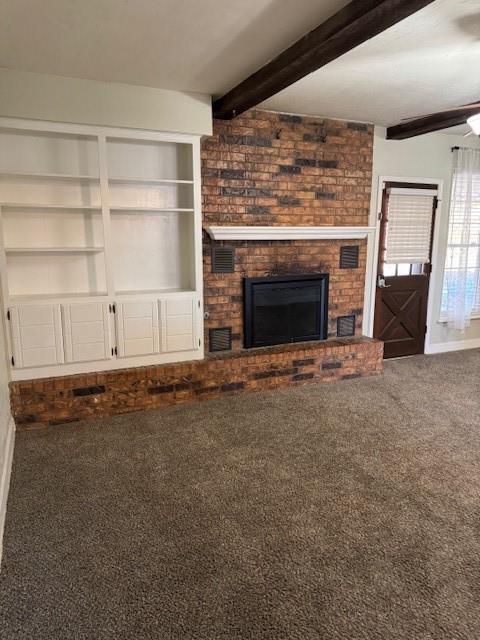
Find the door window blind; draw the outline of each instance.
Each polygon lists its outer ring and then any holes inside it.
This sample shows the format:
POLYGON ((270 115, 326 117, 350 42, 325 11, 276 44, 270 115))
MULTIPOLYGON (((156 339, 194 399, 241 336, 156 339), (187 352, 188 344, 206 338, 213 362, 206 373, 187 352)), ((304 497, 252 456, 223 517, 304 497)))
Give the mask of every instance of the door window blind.
POLYGON ((387 228, 385 262, 390 264, 413 263, 429 263, 434 199, 437 191, 428 190, 401 188, 390 188, 388 192, 388 223, 387 228))

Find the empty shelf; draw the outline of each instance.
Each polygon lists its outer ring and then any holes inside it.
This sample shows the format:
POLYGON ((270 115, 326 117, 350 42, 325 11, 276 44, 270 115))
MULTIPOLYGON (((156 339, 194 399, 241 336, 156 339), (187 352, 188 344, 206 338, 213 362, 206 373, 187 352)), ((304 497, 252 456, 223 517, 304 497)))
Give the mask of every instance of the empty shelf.
POLYGON ((19 253, 23 254, 30 253, 96 253, 101 252, 105 249, 102 247, 7 247, 5 250, 7 254, 12 254, 19 253))
POLYGON ((53 173, 25 172, 9 171, 11 172, 0 171, 0 177, 23 178, 44 179, 82 181, 99 181, 99 176, 94 176, 82 174, 71 174, 53 173))

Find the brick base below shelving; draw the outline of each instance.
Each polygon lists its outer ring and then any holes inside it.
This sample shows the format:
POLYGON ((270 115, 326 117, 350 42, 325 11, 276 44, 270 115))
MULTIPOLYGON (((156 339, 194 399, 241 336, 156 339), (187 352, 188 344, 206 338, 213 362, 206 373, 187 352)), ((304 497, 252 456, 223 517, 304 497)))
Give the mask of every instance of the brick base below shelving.
POLYGON ((325 382, 376 374, 383 370, 383 343, 366 337, 286 345, 218 354, 204 360, 45 379, 11 383, 11 406, 18 429, 30 429, 160 407, 214 397, 233 392, 269 389, 310 382, 325 382))

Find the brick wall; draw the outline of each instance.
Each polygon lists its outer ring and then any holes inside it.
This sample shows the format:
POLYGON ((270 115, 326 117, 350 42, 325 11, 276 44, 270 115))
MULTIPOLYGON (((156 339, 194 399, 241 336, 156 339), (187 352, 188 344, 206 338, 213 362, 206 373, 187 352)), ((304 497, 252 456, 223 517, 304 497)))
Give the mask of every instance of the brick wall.
MULTIPOLYGON (((233 121, 214 121, 214 135, 202 142, 202 174, 203 214, 205 224, 222 225, 367 226, 369 214, 373 141, 373 126, 261 111, 249 111, 233 121)), ((361 333, 366 251, 366 241, 309 241, 239 242, 229 243, 236 248, 235 272, 231 274, 213 274, 211 267, 211 247, 213 243, 205 233, 204 242, 204 280, 205 310, 209 316, 205 323, 205 343, 208 350, 208 329, 217 327, 231 326, 234 350, 243 347, 243 305, 242 288, 243 276, 256 277, 279 273, 326 272, 330 273, 329 308, 329 336, 335 335, 337 316, 356 315, 356 332, 361 333), (360 246, 360 260, 358 269, 339 269, 339 253, 341 245, 356 245, 360 246)))
POLYGON ((383 345, 379 341, 367 338, 347 339, 270 347, 220 355, 205 360, 46 379, 13 383, 11 389, 12 412, 19 429, 33 429, 86 419, 115 415, 217 397, 226 393, 271 389, 282 386, 350 379, 378 373, 382 370, 383 345))

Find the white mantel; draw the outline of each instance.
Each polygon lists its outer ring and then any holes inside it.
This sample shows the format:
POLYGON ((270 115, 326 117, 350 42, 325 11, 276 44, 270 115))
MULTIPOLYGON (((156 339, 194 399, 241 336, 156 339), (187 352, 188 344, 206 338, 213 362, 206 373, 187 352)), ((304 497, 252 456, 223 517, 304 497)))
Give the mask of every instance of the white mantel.
POLYGON ((212 239, 217 240, 317 240, 360 239, 366 238, 371 234, 375 232, 375 227, 362 227, 358 226, 350 227, 343 226, 317 227, 311 226, 307 227, 303 226, 206 226, 205 229, 212 239))

